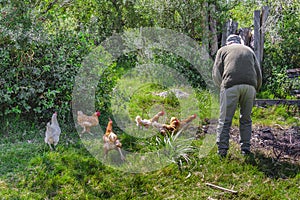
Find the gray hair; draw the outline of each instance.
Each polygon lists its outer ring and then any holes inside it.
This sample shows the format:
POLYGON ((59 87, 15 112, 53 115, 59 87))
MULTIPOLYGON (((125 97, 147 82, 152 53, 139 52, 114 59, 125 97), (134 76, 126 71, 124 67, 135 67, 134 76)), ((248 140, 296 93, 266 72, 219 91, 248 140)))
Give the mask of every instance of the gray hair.
POLYGON ((242 40, 240 36, 238 35, 232 34, 228 36, 226 40, 226 45, 228 45, 234 43, 238 44, 242 44, 242 40))

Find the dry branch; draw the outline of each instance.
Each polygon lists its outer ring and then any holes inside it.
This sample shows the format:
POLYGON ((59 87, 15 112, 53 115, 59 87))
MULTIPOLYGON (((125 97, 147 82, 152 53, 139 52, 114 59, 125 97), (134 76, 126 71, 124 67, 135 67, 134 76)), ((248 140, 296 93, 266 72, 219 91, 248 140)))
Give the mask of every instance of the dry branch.
POLYGON ((214 188, 228 192, 230 192, 236 194, 239 192, 234 190, 229 189, 219 186, 209 183, 207 183, 205 184, 214 188))

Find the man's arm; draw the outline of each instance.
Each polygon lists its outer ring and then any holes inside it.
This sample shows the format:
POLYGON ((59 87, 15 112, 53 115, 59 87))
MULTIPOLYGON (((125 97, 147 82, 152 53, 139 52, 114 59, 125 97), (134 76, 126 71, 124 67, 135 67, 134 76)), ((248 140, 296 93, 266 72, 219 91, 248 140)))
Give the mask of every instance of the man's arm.
POLYGON ((220 51, 218 51, 216 56, 213 68, 212 75, 213 80, 216 86, 218 86, 220 88, 222 81, 222 75, 220 71, 221 71, 221 68, 223 72, 223 62, 222 57, 220 51))
POLYGON ((258 92, 261 87, 262 85, 262 73, 261 68, 258 61, 257 56, 256 58, 255 54, 253 54, 254 56, 255 61, 255 65, 254 65, 257 76, 257 85, 256 89, 258 92))

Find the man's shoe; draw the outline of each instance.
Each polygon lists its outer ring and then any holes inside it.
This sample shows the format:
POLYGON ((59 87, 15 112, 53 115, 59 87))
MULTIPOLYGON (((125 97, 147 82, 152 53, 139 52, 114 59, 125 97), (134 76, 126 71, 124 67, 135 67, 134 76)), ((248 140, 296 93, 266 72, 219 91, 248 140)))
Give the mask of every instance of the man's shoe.
POLYGON ((222 150, 218 150, 218 154, 221 158, 225 158, 227 155, 227 150, 225 149, 220 149, 222 150))

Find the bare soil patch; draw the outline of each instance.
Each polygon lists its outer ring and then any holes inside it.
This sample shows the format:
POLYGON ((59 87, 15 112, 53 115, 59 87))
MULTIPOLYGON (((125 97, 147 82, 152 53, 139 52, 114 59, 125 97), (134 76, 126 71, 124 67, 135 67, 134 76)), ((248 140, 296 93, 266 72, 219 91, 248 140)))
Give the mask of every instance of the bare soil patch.
MULTIPOLYGON (((258 152, 263 154, 267 157, 269 157, 278 161, 286 161, 290 162, 295 163, 295 162, 300 163, 300 126, 284 127, 276 124, 273 126, 261 126, 255 125, 253 126, 251 144, 251 148, 253 152, 258 152)), ((199 136, 206 134, 216 134, 217 120, 213 120, 203 125, 199 133, 199 136)), ((240 138, 239 133, 239 127, 232 127, 230 133, 231 140, 235 141, 235 142, 239 143, 240 138)))

